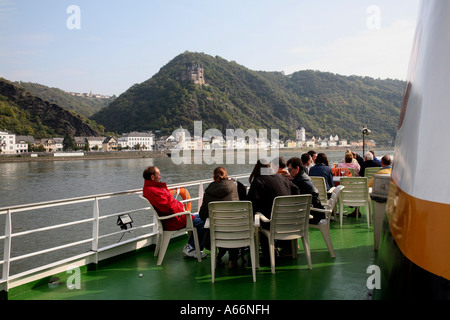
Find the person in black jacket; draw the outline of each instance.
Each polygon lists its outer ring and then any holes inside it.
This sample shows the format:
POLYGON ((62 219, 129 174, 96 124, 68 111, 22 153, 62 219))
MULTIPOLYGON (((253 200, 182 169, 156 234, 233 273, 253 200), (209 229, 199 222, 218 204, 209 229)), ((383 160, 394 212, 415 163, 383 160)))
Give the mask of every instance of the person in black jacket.
MULTIPOLYGON (((320 201, 318 191, 311 179, 304 171, 302 164, 301 159, 297 157, 293 157, 287 161, 288 169, 290 173, 293 178, 292 182, 299 188, 300 194, 312 194, 312 207, 320 209, 324 208, 320 201)), ((310 214, 314 217, 308 222, 311 224, 318 224, 321 220, 325 218, 325 214, 311 211, 310 214)))
POLYGON ((365 168, 372 167, 381 167, 381 164, 375 160, 373 158, 373 154, 370 152, 366 152, 366 153, 364 156, 365 161, 362 163, 360 168, 359 175, 362 177, 366 176, 365 175, 365 168))
MULTIPOLYGON (((271 170, 270 163, 263 159, 258 160, 249 178, 250 188, 247 196, 248 200, 252 202, 254 213, 259 212, 263 214, 266 218, 271 219, 272 208, 275 197, 279 196, 294 195, 299 194, 298 188, 287 178, 272 171, 271 170)), ((263 257, 261 261, 264 264, 270 264, 269 259, 269 247, 267 241, 261 241, 261 248, 263 253, 263 257)), ((276 241, 276 247, 280 247, 282 251, 290 250, 291 246, 289 241, 276 241)), ((265 229, 270 229, 270 223, 261 222, 261 227, 265 229)))
MULTIPOLYGON (((240 200, 238 192, 238 186, 236 182, 228 178, 227 170, 222 167, 218 167, 214 170, 213 177, 213 181, 205 190, 201 207, 200 206, 199 215, 204 222, 209 216, 209 203, 215 201, 236 201, 240 200)), ((234 249, 228 249, 229 257, 228 266, 231 268, 237 265, 237 261, 239 252, 239 248, 234 249)), ((209 229, 205 229, 205 234, 203 240, 203 245, 210 251, 210 233, 209 229)), ((228 250, 224 248, 220 248, 217 257, 217 264, 220 265, 223 257, 228 250)))

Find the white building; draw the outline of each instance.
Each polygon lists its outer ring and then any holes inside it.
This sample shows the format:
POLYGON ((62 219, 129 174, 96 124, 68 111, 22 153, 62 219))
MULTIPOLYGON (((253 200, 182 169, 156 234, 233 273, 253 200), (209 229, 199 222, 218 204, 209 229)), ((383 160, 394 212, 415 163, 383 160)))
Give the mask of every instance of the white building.
POLYGON ((105 137, 86 137, 87 142, 89 146, 89 150, 101 150, 103 145, 103 141, 107 138, 105 137))
POLYGON ((24 142, 22 142, 16 143, 16 135, 5 131, 0 131, 0 154, 17 154, 21 153, 28 152, 28 144, 24 142))
POLYGON ((296 131, 296 140, 298 141, 302 141, 302 142, 306 141, 306 131, 304 127, 302 125, 299 130, 298 128, 296 131))
POLYGON ((141 150, 152 150, 155 143, 154 140, 154 134, 147 132, 131 132, 129 133, 124 133, 120 139, 119 137, 118 144, 123 148, 127 148, 134 150, 138 149, 141 150))

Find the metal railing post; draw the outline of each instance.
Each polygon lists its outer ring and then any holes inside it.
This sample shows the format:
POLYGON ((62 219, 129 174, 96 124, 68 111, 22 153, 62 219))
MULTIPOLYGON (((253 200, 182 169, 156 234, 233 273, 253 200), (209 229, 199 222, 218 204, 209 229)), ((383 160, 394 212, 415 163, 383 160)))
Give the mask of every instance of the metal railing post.
POLYGON ((97 269, 98 261, 98 257, 99 235, 99 210, 98 197, 95 197, 93 212, 93 222, 92 226, 93 230, 92 237, 92 246, 91 251, 96 252, 95 258, 95 262, 89 266, 88 265, 88 270, 95 270, 97 269))
POLYGON ((5 282, 5 290, 7 293, 8 289, 8 284, 10 267, 11 247, 11 237, 12 231, 11 214, 11 210, 8 210, 6 215, 5 224, 5 229, 4 250, 4 259, 3 267, 2 278, 5 282))

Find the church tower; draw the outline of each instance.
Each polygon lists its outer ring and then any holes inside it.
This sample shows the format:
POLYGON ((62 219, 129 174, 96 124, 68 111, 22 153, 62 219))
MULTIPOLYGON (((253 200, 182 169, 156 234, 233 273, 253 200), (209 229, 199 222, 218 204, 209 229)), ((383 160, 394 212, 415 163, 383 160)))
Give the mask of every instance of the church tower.
POLYGON ((299 141, 304 141, 302 142, 306 141, 306 131, 304 127, 302 126, 300 126, 300 128, 296 130, 296 140, 299 141))

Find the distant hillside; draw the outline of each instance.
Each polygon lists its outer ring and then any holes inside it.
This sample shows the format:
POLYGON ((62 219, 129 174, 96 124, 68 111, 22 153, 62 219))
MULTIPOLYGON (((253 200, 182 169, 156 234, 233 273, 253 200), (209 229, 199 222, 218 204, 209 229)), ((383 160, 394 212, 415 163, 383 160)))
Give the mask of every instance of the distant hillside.
POLYGON ((306 129, 308 136, 324 137, 332 134, 347 139, 361 139, 359 128, 363 124, 367 124, 372 131, 371 138, 380 141, 394 140, 400 109, 404 86, 404 82, 396 80, 377 80, 367 77, 349 77, 314 71, 300 71, 288 76, 278 72, 267 72, 253 71, 232 61, 200 53, 186 52, 177 56, 150 79, 140 84, 134 85, 109 105, 91 117, 110 131, 119 133, 137 130, 161 130, 165 133, 170 133, 181 125, 192 132, 194 120, 203 121, 203 129, 216 128, 225 133, 226 128, 257 129, 279 129, 281 138, 294 138, 296 129, 302 124, 306 129), (199 75, 188 73, 197 66, 203 67, 203 74, 206 85, 194 84, 189 78, 193 79, 199 75))
POLYGON ((102 134, 84 121, 85 119, 55 104, 34 96, 28 92, 23 88, 4 79, 0 78, 0 129, 10 131, 20 135, 31 135, 37 138, 42 138, 56 136, 63 136, 68 133, 71 136, 99 136, 102 134))
POLYGON ((68 110, 71 110, 80 115, 88 118, 105 107, 115 99, 113 98, 107 98, 103 99, 84 97, 78 96, 74 96, 58 88, 51 88, 47 86, 35 83, 21 82, 15 85, 21 86, 35 96, 56 104, 68 110))

